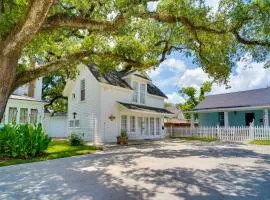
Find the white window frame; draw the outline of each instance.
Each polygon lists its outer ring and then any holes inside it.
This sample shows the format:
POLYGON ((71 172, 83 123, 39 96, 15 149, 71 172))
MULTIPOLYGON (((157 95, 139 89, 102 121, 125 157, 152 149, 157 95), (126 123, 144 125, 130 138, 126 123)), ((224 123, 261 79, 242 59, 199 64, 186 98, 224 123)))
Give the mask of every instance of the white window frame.
POLYGON ((121 123, 120 121, 121 125, 121 131, 126 131, 127 133, 128 127, 128 119, 127 115, 121 115, 121 123), (123 127, 123 122, 125 122, 124 126, 126 127, 123 127))
POLYGON ((15 123, 13 122, 17 123, 17 119, 18 115, 17 117, 18 113, 18 108, 16 107, 9 107, 8 112, 8 123, 15 123), (15 120, 13 121, 11 121, 10 117, 10 113, 11 109, 12 109, 16 110, 15 115, 15 120))
POLYGON ((143 83, 141 83, 140 86, 140 95, 139 93, 140 98, 141 99, 139 99, 141 104, 145 104, 146 102, 146 95, 147 85, 143 83), (144 90, 142 90, 142 89, 144 85, 144 90))
POLYGON ((137 117, 133 116, 128 117, 130 118, 130 132, 134 132, 132 133, 136 132, 136 118, 137 117))
POLYGON ((156 129, 156 135, 160 135, 160 118, 156 118, 155 121, 156 119, 156 125, 155 123, 156 129))
POLYGON ((132 102, 136 103, 140 102, 138 101, 139 99, 139 86, 140 84, 138 82, 134 81, 132 83, 133 93, 132 98, 132 102))
POLYGON ((149 121, 150 127, 150 135, 153 136, 155 135, 155 118, 154 117, 150 117, 149 121))
POLYGON ((73 119, 69 120, 69 128, 80 128, 80 119, 76 118, 78 119, 73 119), (78 122, 78 125, 76 125, 76 122, 78 122), (74 126, 71 126, 71 122, 73 125, 74 126))
POLYGON ((30 110, 30 122, 31 124, 35 124, 38 123, 38 109, 32 108, 30 110), (36 113, 36 119, 33 120, 33 116, 31 115, 33 115, 32 111, 35 111, 36 113))
POLYGON ((29 118, 28 115, 28 110, 30 109, 26 108, 22 108, 24 107, 20 108, 20 110, 19 123, 23 124, 28 123, 29 118), (22 113, 23 110, 26 111, 26 115, 24 116, 22 116, 23 111, 22 113), (22 119, 23 117, 23 121, 22 119), (25 118, 27 119, 24 119, 25 118))

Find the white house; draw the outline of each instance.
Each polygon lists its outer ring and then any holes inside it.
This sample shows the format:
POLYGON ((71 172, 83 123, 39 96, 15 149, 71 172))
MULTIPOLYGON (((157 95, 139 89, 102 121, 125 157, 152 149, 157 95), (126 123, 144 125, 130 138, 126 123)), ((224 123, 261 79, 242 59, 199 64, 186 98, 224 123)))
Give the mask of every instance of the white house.
POLYGON ((0 126, 3 126, 4 123, 18 123, 16 124, 25 123, 42 123, 43 125, 44 115, 44 107, 45 103, 42 99, 42 78, 40 78, 27 84, 17 89, 10 97, 7 103, 3 119, 0 123, 0 126))
POLYGON ((164 137, 164 117, 173 114, 164 108, 164 100, 167 98, 161 90, 155 86, 147 75, 134 70, 130 71, 125 70, 119 71, 115 71, 105 74, 100 73, 96 67, 92 66, 79 65, 78 67, 80 72, 76 80, 69 80, 64 90, 63 95, 68 97, 68 134, 75 133, 81 134, 86 141, 101 142, 115 142, 122 129, 127 132, 129 139, 133 140, 138 139, 156 139, 164 137))

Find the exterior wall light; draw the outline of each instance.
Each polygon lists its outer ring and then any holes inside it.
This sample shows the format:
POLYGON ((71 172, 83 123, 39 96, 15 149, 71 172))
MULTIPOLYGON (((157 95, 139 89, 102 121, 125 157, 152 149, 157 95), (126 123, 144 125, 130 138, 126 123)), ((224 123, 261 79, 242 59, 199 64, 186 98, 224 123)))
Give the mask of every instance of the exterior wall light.
POLYGON ((111 121, 115 120, 116 117, 112 114, 109 116, 109 118, 111 121))

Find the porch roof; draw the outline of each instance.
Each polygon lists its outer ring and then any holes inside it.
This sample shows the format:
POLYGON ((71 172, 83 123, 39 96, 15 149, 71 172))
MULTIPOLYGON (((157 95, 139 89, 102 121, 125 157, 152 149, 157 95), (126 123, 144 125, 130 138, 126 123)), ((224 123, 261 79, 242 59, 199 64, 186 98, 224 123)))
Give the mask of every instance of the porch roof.
POLYGON ((230 110, 241 109, 239 110, 248 109, 253 109, 265 107, 270 107, 270 87, 266 87, 268 88, 264 88, 251 90, 236 92, 223 94, 213 95, 206 96, 206 97, 192 112, 208 111, 221 110, 230 110))
POLYGON ((150 113, 149 112, 156 114, 160 114, 170 115, 174 114, 166 109, 162 108, 153 107, 142 105, 127 103, 122 102, 118 102, 120 105, 125 107, 126 109, 134 111, 146 112, 150 113))

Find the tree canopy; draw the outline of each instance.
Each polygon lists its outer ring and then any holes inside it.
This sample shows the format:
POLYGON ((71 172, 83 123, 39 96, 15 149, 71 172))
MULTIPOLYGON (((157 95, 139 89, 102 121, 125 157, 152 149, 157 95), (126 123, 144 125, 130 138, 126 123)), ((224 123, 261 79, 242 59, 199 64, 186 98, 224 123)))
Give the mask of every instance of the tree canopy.
POLYGON ((173 51, 178 51, 192 57, 196 63, 216 81, 226 83, 234 63, 248 52, 256 61, 266 61, 270 47, 270 27, 269 17, 270 4, 268 0, 256 0, 252 1, 240 0, 220 0, 218 11, 214 12, 201 0, 75 0, 0 0, 0 117, 0 119, 6 104, 9 95, 18 87, 41 76, 45 76, 64 67, 69 68, 80 62, 87 63, 95 63, 103 72, 120 67, 131 66, 138 69, 146 69, 150 67, 157 67, 173 51), (153 11, 149 11, 148 2, 157 2, 157 8, 153 11), (38 62, 39 68, 35 67, 38 62))
MULTIPOLYGON (((204 100, 206 93, 207 93, 211 92, 212 88, 212 83, 208 81, 207 81, 203 83, 200 88, 198 92, 195 87, 186 87, 182 88, 179 92, 186 100, 186 102, 182 104, 180 104, 180 108, 184 113, 186 119, 190 119, 190 114, 185 111, 188 111, 193 110, 200 102, 204 100)), ((196 113, 195 116, 196 120, 198 117, 198 116, 196 113)))

